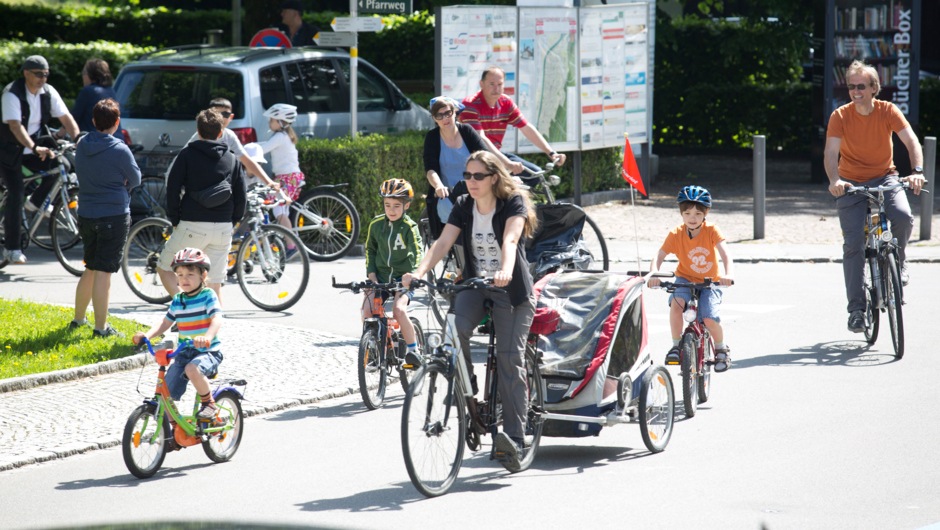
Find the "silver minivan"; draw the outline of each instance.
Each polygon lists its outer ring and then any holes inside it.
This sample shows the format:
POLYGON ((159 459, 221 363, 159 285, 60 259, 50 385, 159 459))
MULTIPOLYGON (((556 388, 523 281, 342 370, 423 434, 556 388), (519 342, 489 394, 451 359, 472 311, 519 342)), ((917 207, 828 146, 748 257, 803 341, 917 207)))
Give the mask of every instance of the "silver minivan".
MULTIPOLYGON (((267 139, 270 133, 263 112, 275 103, 287 103, 297 106, 299 115, 293 129, 302 137, 333 138, 350 134, 349 102, 350 55, 345 51, 311 48, 178 47, 154 52, 126 65, 121 71, 114 86, 121 108, 121 128, 126 142, 143 146, 136 156, 144 174, 163 175, 174 157, 195 132, 195 117, 214 98, 223 97, 232 101, 234 116, 230 127, 244 143, 267 139)), ((413 103, 385 76, 365 60, 360 59, 358 65, 358 128, 360 133, 394 133, 403 130, 432 128, 434 123, 427 110, 413 103)))

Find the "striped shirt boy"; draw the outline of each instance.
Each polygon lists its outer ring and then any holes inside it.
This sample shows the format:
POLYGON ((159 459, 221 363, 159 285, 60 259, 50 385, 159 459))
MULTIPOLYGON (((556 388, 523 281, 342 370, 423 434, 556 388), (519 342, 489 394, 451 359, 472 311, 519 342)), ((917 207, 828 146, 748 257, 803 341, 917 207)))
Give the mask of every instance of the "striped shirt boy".
MULTIPOLYGON (((182 292, 174 295, 165 318, 176 323, 179 330, 179 340, 190 339, 206 334, 212 319, 215 315, 222 316, 222 309, 215 292, 209 288, 203 288, 202 291, 191 297, 182 292)), ((220 341, 217 335, 212 341, 208 350, 200 349, 200 351, 219 351, 220 341)))

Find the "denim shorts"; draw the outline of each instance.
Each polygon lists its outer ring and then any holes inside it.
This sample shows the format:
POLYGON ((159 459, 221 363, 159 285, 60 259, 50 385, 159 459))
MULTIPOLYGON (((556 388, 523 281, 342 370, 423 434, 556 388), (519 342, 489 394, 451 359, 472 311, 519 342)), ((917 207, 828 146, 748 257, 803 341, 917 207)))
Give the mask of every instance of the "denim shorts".
POLYGON ((79 216, 79 232, 83 245, 83 258, 86 269, 110 273, 117 273, 121 267, 124 246, 129 232, 130 224, 130 214, 97 218, 87 218, 79 216))
POLYGON ((203 375, 210 378, 218 374, 218 367, 223 357, 219 351, 203 351, 193 348, 186 348, 177 355, 168 369, 164 379, 172 399, 179 400, 185 392, 189 379, 184 372, 187 364, 195 364, 203 375))
MULTIPOLYGON (((700 290, 700 296, 698 306, 698 317, 699 321, 708 318, 720 324, 720 318, 719 314, 722 297, 722 291, 717 288, 700 290)), ((687 305, 691 299, 691 290, 687 287, 680 287, 668 298, 668 304, 671 306, 673 298, 679 298, 685 301, 687 305)), ((694 283, 684 278, 676 277, 674 284, 679 285, 694 283)))

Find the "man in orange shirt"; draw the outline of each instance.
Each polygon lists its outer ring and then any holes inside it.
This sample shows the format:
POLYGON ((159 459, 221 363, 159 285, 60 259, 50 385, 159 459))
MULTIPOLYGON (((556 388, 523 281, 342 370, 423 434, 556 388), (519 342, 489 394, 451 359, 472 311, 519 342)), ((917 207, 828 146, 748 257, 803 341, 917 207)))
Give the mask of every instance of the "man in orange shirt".
MULTIPOLYGON (((877 71, 869 65, 855 61, 847 69, 846 74, 851 102, 835 110, 831 115, 828 127, 824 161, 830 183, 829 192, 837 198, 837 206, 844 239, 843 250, 843 266, 849 312, 848 329, 853 332, 863 332, 868 324, 865 320, 866 299, 864 290, 865 242, 864 228, 867 211, 867 199, 861 195, 846 195, 846 188, 852 186, 877 186, 890 185, 898 182, 898 173, 893 162, 892 132, 896 133, 908 149, 913 167, 913 174, 900 180, 909 181, 915 194, 919 194, 924 183, 923 170, 923 154, 918 140, 911 127, 898 108, 890 102, 874 99, 881 89, 877 71)), ((907 285, 909 279, 905 250, 914 222, 907 196, 899 188, 885 193, 885 206, 891 225, 891 230, 898 240, 902 284, 907 285)))

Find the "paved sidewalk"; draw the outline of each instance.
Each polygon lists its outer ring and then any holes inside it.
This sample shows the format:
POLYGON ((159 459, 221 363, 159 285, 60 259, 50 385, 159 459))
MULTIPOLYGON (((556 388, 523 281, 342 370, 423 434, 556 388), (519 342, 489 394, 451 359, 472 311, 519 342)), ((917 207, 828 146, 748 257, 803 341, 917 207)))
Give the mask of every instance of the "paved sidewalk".
MULTIPOLYGON (((0 394, 0 471, 102 448, 120 445, 125 420, 146 396, 152 397, 158 367, 151 362, 142 370, 131 370, 0 394), (143 395, 137 394, 138 380, 143 395)), ((358 392, 358 378, 355 368, 359 340, 321 332, 228 319, 222 329, 224 361, 221 366, 220 378, 242 378, 248 381, 243 408, 247 416, 358 392)), ((165 311, 121 315, 145 323, 151 323, 165 311)), ((196 395, 190 384, 188 391, 180 402, 185 411, 196 395)))

